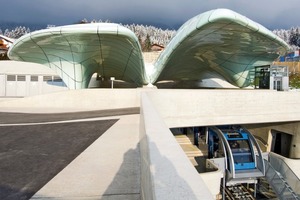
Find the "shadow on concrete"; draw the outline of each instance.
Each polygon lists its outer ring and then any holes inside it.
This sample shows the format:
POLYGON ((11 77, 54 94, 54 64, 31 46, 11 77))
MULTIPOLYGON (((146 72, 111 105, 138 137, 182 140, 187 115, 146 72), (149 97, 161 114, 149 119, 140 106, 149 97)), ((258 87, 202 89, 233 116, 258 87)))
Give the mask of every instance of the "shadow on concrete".
POLYGON ((137 145, 138 146, 134 149, 130 149, 126 152, 124 153, 122 165, 120 167, 113 180, 107 189, 101 197, 102 200, 137 200, 141 199, 140 194, 140 153, 139 146, 137 145))
MULTIPOLYGON (((100 81, 100 80, 91 79, 90 83, 89 84, 89 88, 110 88, 112 87, 112 83, 111 80, 104 80, 100 81)), ((140 87, 134 83, 132 83, 120 80, 114 80, 113 83, 113 88, 135 88, 140 87)))
POLYGON ((1 118, 0 124, 6 124, 27 123, 49 122, 55 121, 70 120, 89 118, 101 117, 116 116, 121 115, 140 114, 140 110, 138 106, 133 108, 111 109, 106 110, 88 111, 81 112, 65 113, 56 113, 46 114, 24 113, 16 113, 4 112, 0 112, 0 120, 1 118))
POLYGON ((101 121, 94 121, 71 123, 51 124, 24 126, 7 126, 0 127, 0 200, 27 200, 32 196, 51 179, 63 169, 83 151, 98 138, 118 120, 103 120, 101 121))
POLYGON ((197 163, 197 165, 195 167, 198 172, 199 173, 203 173, 217 171, 218 169, 207 168, 206 165, 206 160, 208 159, 207 156, 196 156, 198 157, 194 157, 194 159, 197 163))
POLYGON ((216 82, 210 81, 214 83, 210 85, 204 85, 201 80, 197 81, 187 80, 183 80, 179 81, 162 81, 155 84, 156 87, 160 89, 219 89, 224 87, 216 82))

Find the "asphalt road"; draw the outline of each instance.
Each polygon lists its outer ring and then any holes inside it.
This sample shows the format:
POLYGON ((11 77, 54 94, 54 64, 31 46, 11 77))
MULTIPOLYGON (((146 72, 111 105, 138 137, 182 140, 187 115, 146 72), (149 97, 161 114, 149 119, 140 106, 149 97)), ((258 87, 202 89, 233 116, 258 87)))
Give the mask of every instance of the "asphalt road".
POLYGON ((130 108, 114 109, 108 110, 88 111, 84 112, 64 113, 43 114, 29 113, 16 113, 4 112, 0 112, 0 124, 6 124, 27 123, 49 122, 56 121, 70 120, 100 117, 122 115, 139 114, 140 110, 138 107, 134 107, 136 108, 130 108))
MULTIPOLYGON (((0 126, 0 200, 25 200, 31 197, 50 180, 64 168, 118 120, 102 120, 98 121, 77 122, 52 124, 11 126, 0 126)), ((140 111, 137 109, 120 109, 112 112, 104 111, 82 112, 76 113, 54 114, 29 114, 7 113, 0 113, 0 123, 14 123, 34 122, 53 121, 77 119, 125 114, 135 114, 140 111)))

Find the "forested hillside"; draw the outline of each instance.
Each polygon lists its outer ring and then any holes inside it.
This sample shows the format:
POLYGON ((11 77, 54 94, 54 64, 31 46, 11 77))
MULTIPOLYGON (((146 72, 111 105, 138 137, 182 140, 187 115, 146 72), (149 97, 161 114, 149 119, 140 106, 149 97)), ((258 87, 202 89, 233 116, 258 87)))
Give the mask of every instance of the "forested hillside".
MULTIPOLYGON (((176 33, 176 31, 174 30, 163 29, 152 26, 137 24, 122 24, 126 27, 133 31, 136 35, 141 45, 143 51, 146 52, 151 50, 151 44, 157 44, 165 47, 176 33)), ((293 27, 287 30, 281 29, 274 30, 272 32, 281 38, 288 43, 291 47, 291 51, 298 49, 300 49, 300 27, 293 27)), ((18 38, 25 34, 30 33, 30 28, 23 26, 18 26, 14 28, 10 29, 1 30, 1 23, 0 26, 0 34, 12 38, 18 38)), ((290 73, 290 86, 294 88, 300 88, 300 76, 298 72, 299 71, 295 71, 290 73)), ((91 23, 104 22, 102 21, 98 21, 94 20, 89 22, 85 19, 78 22, 79 23, 91 23)), ((0 60, 8 59, 6 53, 4 54, 0 54, 0 60)), ((54 25, 47 25, 49 26, 44 28, 50 28, 54 25)), ((109 21, 103 21, 108 23, 109 21)))
POLYGON ((16 39, 20 37, 25 34, 30 33, 30 29, 28 27, 22 26, 17 26, 19 27, 14 27, 16 28, 9 30, 11 29, 5 29, 4 33, 1 28, 0 26, 0 35, 3 35, 10 38, 14 38, 16 39))
MULTIPOLYGON (((176 31, 174 30, 163 29, 152 26, 136 24, 124 24, 122 25, 126 27, 134 32, 138 38, 141 44, 143 51, 149 51, 152 44, 156 44, 164 46, 166 46, 172 37, 175 35, 176 31)), ((0 34, 11 38, 18 38, 25 34, 30 32, 30 29, 23 26, 20 26, 10 30, 8 28, 4 31, 2 31, 0 26, 0 34)), ((92 22, 87 22, 86 20, 82 20, 78 23, 90 23, 103 22, 101 21, 97 21, 93 20, 92 22)), ((54 26, 52 25, 47 25, 49 26, 44 28, 50 28, 54 26)), ((110 21, 106 21, 104 22, 108 22, 110 21)))
POLYGON ((273 33, 280 37, 281 38, 285 41, 291 46, 292 50, 295 50, 300 48, 300 27, 293 27, 288 30, 281 29, 273 30, 273 33))
MULTIPOLYGON (((135 33, 139 40, 141 44, 143 51, 149 51, 152 44, 156 44, 160 45, 165 46, 169 43, 170 39, 176 34, 176 31, 174 30, 163 29, 152 26, 137 24, 122 24, 131 30, 135 33)), ((273 33, 277 35, 289 44, 290 44, 293 50, 300 49, 300 27, 293 27, 287 30, 281 29, 273 30, 273 33)), ((4 35, 11 38, 18 38, 25 34, 30 32, 30 28, 23 26, 19 26, 12 29, 1 30, 1 24, 0 27, 0 34, 4 35)), ((84 19, 77 23, 91 23, 104 22, 108 22, 110 21, 93 20, 90 22, 88 20, 84 19)), ((44 28, 50 28, 54 25, 47 25, 49 26, 44 28)))

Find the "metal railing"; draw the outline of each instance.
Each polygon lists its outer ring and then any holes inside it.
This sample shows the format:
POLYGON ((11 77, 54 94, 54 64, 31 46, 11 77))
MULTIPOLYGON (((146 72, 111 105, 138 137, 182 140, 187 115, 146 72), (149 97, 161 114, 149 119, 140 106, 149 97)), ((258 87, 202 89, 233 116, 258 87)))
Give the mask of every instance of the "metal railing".
MULTIPOLYGON (((282 175, 281 173, 276 170, 275 169, 269 161, 265 160, 265 177, 275 193, 279 199, 290 200, 294 199, 299 200, 300 200, 299 190, 295 190, 295 188, 292 188, 290 184, 287 182, 287 178, 282 175)), ((285 168, 288 169, 292 172, 287 172, 286 170, 285 174, 289 174, 289 177, 293 172, 289 168, 285 168)), ((297 180, 295 181, 298 181, 299 186, 296 186, 296 188, 300 186, 299 179, 294 175, 295 177, 293 178, 297 180)), ((280 162, 280 165, 287 165, 283 162, 284 161, 280 162)), ((289 179, 291 178, 290 176, 289 179)))

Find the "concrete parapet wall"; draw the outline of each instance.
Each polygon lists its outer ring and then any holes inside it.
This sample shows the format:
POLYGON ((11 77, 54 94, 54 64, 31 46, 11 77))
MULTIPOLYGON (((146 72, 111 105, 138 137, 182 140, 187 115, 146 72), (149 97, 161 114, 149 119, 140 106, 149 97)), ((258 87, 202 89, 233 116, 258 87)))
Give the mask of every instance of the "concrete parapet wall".
POLYGON ((218 199, 218 197, 220 194, 220 189, 221 179, 223 175, 221 171, 219 170, 215 172, 208 172, 199 174, 202 179, 205 183, 209 189, 209 190, 213 195, 215 198, 213 199, 218 199))
POLYGON ((281 92, 266 90, 156 90, 158 91, 148 93, 149 97, 169 128, 176 127, 207 126, 211 125, 234 124, 244 124, 259 123, 276 122, 299 121, 300 117, 300 106, 299 101, 300 97, 300 93, 296 92, 281 92))
POLYGON ((85 89, 83 90, 71 90, 67 91, 35 96, 0 102, 0 111, 21 112, 61 112, 94 110, 98 110, 115 109, 121 108, 140 107, 140 89, 85 89))
POLYGON ((181 148, 168 128, 165 124, 150 100, 146 93, 141 93, 141 108, 140 131, 141 166, 141 193, 142 199, 198 199, 214 199, 208 188, 198 173, 181 148))
POLYGON ((299 168, 300 160, 290 159, 274 153, 272 152, 270 152, 269 157, 269 161, 272 166, 275 170, 279 172, 284 179, 289 185, 293 190, 295 192, 298 194, 299 194, 300 188, 300 181, 299 183, 300 172, 299 168))
POLYGON ((218 197, 220 193, 221 184, 221 180, 223 177, 223 170, 225 169, 221 169, 221 166, 219 166, 209 159, 206 160, 206 165, 211 167, 207 167, 210 168, 217 169, 216 171, 208 172, 199 174, 200 176, 208 187, 211 193, 218 199, 218 197))
MULTIPOLYGON (((287 158, 283 156, 276 154, 272 152, 271 151, 269 155, 271 159, 273 159, 274 162, 283 162, 287 165, 289 166, 289 167, 298 178, 299 180, 300 178, 300 167, 299 169, 300 164, 300 160, 298 159, 293 159, 287 158)), ((279 167, 275 169, 280 172, 282 169, 284 172, 284 168, 280 168, 280 166, 272 166, 274 167, 279 167)))

